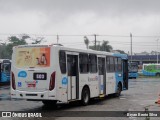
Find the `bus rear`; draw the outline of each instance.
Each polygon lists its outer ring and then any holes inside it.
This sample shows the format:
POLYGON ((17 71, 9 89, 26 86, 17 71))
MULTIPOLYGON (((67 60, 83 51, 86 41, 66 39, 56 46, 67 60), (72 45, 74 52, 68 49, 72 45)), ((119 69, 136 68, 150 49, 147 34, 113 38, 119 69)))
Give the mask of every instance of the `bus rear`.
POLYGON ((12 77, 11 84, 11 98, 17 98, 35 100, 43 100, 54 99, 55 95, 55 89, 54 91, 55 83, 55 71, 53 67, 52 68, 50 53, 51 55, 51 47, 42 45, 44 46, 18 46, 13 48, 12 61, 11 72, 12 77))

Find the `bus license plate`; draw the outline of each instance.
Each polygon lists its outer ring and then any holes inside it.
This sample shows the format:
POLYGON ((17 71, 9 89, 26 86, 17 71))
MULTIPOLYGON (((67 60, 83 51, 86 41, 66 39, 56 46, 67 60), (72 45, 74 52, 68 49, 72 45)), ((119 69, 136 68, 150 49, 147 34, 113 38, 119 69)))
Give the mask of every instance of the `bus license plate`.
POLYGON ((34 73, 33 75, 33 79, 36 80, 46 80, 47 78, 47 74, 45 73, 34 73))

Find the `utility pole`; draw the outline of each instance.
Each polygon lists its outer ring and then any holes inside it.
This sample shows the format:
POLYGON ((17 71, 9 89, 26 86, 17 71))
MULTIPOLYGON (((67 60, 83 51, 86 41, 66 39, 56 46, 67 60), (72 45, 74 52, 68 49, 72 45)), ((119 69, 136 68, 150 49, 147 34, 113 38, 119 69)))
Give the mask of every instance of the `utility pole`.
POLYGON ((97 43, 96 36, 98 35, 94 34, 95 40, 95 51, 96 49, 96 41, 97 43))
POLYGON ((132 62, 132 34, 130 33, 131 45, 131 64, 132 62))
POLYGON ((158 43, 159 39, 155 40, 157 41, 157 65, 158 63, 158 43))

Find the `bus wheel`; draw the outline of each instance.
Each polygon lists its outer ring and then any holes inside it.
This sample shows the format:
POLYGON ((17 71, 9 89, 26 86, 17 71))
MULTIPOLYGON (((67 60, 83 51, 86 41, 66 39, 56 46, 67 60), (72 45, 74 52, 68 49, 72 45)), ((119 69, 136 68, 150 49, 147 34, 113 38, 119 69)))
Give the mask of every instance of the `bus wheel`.
POLYGON ((84 104, 84 106, 88 105, 90 98, 90 92, 88 87, 84 87, 82 91, 82 93, 81 100, 83 106, 84 104))
POLYGON ((43 100, 42 103, 47 106, 55 106, 57 102, 58 101, 52 100, 43 100))
POLYGON ((122 87, 120 83, 118 83, 117 90, 115 94, 115 97, 119 97, 121 95, 122 87))

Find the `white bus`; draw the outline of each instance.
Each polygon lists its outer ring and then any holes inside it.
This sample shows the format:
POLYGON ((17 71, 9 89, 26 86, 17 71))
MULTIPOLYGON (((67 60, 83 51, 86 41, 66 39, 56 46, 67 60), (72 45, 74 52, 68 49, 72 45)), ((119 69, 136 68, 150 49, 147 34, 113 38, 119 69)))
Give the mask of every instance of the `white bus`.
POLYGON ((46 105, 56 104, 57 101, 64 102, 68 102, 77 100, 81 100, 83 105, 88 105, 90 98, 99 97, 103 97, 109 94, 114 94, 118 97, 122 91, 128 89, 128 60, 127 55, 121 54, 117 54, 106 52, 90 50, 84 50, 71 48, 67 48, 62 46, 56 45, 28 45, 26 46, 17 46, 13 48, 12 61, 12 65, 11 69, 12 73, 11 98, 18 98, 30 100, 35 100, 42 101, 46 105))

